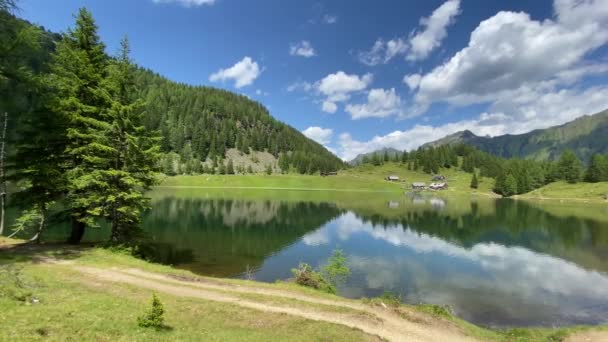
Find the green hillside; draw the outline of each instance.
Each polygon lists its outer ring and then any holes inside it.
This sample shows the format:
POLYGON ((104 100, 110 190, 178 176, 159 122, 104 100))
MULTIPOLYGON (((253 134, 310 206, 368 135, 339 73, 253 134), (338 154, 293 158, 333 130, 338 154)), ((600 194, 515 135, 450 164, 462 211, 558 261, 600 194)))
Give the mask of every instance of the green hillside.
MULTIPOLYGON (((173 82, 150 70, 137 68, 134 79, 136 88, 134 97, 144 101, 144 123, 147 129, 159 131, 162 136, 161 151, 165 153, 173 152, 180 155, 175 164, 225 158, 227 149, 235 148, 247 154, 251 151, 267 151, 277 159, 282 155, 285 163, 303 173, 314 173, 321 170, 332 171, 343 167, 342 161, 315 141, 309 139, 296 129, 273 118, 263 105, 244 96, 225 90, 203 86, 194 86, 173 82)), ((31 96, 30 85, 14 81, 9 72, 17 70, 14 66, 17 62, 23 62, 35 73, 42 75, 48 74, 51 55, 62 36, 31 24, 4 11, 0 11, 0 23, 8 34, 14 31, 14 36, 6 39, 14 41, 19 39, 18 32, 30 32, 38 37, 36 44, 19 46, 22 51, 12 54, 18 61, 8 60, 0 66, 0 110, 9 112, 9 135, 18 132, 20 118, 34 107, 31 96)))
POLYGON ((565 149, 572 149, 581 160, 588 162, 591 156, 596 153, 604 154, 608 153, 608 109, 593 115, 587 115, 565 124, 559 126, 535 130, 521 135, 505 135, 493 137, 480 137, 469 131, 458 132, 436 141, 424 145, 425 147, 432 146, 436 147, 442 145, 464 143, 475 147, 483 151, 505 158, 517 157, 541 160, 556 160, 565 149))

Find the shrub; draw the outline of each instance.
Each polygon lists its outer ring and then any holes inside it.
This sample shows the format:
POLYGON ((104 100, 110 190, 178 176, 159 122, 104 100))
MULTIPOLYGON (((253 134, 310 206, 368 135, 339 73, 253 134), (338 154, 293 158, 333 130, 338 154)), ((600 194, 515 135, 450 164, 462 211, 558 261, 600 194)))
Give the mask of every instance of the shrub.
POLYGON ((347 260, 342 250, 335 250, 332 255, 328 260, 328 263, 322 268, 321 272, 325 279, 334 286, 338 285, 346 280, 350 274, 350 270, 346 264, 347 260))
POLYGON ((318 272, 314 270, 309 264, 305 263, 301 263, 297 269, 292 269, 292 274, 293 272, 295 278, 295 282, 300 285, 309 287, 321 290, 328 293, 335 294, 336 290, 334 286, 330 283, 318 272))
POLYGON ((152 296, 151 309, 143 315, 137 318, 138 324, 141 327, 150 327, 159 328, 164 326, 164 310, 163 305, 158 298, 155 293, 152 296))

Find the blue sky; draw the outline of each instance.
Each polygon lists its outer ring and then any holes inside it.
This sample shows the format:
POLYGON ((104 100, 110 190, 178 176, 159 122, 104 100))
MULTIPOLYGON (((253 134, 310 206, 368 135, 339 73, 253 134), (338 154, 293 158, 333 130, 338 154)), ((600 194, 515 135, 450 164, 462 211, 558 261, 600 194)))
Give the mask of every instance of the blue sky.
POLYGON ((64 31, 73 24, 73 14, 83 5, 93 11, 109 53, 114 53, 122 36, 127 35, 131 41, 134 61, 175 81, 225 88, 248 96, 266 105, 274 117, 293 126, 345 159, 383 147, 413 149, 424 143, 464 129, 483 135, 515 134, 559 124, 608 108, 608 0, 573 0, 501 1, 477 0, 389 1, 173 0, 21 0, 18 15, 54 31, 64 31))

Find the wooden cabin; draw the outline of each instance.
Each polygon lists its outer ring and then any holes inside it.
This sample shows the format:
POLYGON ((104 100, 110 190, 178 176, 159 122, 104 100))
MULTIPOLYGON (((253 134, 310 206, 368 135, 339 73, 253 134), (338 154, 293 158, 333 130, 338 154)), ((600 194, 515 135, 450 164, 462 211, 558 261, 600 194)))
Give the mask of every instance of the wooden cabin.
POLYGON ((446 179, 446 177, 442 175, 436 175, 432 177, 432 181, 445 181, 446 179))
POLYGON ((422 182, 416 182, 412 183, 412 189, 417 190, 422 190, 426 189, 426 184, 422 182))
POLYGON ((440 183, 431 183, 429 187, 432 190, 445 190, 448 188, 448 184, 444 182, 440 183))
POLYGON ((394 175, 390 175, 386 177, 386 180, 389 181, 396 181, 396 182, 400 181, 400 180, 399 176, 394 175))

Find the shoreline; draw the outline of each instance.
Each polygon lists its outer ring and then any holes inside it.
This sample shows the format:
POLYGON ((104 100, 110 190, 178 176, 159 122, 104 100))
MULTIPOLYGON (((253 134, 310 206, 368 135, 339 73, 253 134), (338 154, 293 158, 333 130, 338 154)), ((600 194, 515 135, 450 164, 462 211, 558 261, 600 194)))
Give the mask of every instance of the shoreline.
MULTIPOLYGON (((247 280, 201 276, 185 270, 153 263, 136 258, 124 252, 92 247, 77 247, 60 244, 45 244, 41 245, 23 244, 16 240, 0 240, 0 261, 18 263, 23 269, 49 282, 34 292, 48 290, 55 296, 61 296, 63 284, 70 289, 74 286, 79 289, 74 305, 82 306, 81 310, 98 310, 87 306, 87 293, 109 293, 108 302, 123 301, 113 294, 131 288, 144 305, 151 290, 170 303, 168 312, 176 316, 183 304, 170 298, 186 298, 189 306, 195 305, 192 301, 203 301, 241 310, 253 310, 263 315, 277 313, 292 318, 298 317, 313 321, 330 323, 336 325, 323 333, 330 333, 345 329, 356 334, 358 330, 368 336, 375 336, 388 340, 399 340, 404 336, 423 341, 441 340, 468 341, 551 341, 560 340, 581 334, 596 334, 603 338, 608 337, 608 325, 591 326, 539 327, 486 328, 472 324, 431 305, 392 304, 379 298, 365 299, 348 299, 286 282, 270 283, 247 280), (354 322, 352 317, 359 317, 354 322)), ((45 305, 51 305, 52 298, 41 295, 38 299, 45 305)), ((179 320, 169 320, 176 326, 175 330, 186 329, 179 320)), ((337 340, 349 340, 354 337, 339 334, 333 337, 337 340)), ((18 313, 4 308, 6 314, 10 317, 18 313)), ((262 327, 253 328, 268 334, 274 334, 262 327)), ((116 316, 106 316, 105 321, 112 322, 116 316)), ((204 311, 212 304, 205 304, 198 309, 204 311)), ((212 312, 206 312, 202 317, 207 317, 212 312)), ((232 317, 222 317, 229 322, 232 317)), ((136 337, 142 331, 134 331, 136 337)), ((167 335, 173 332, 160 332, 167 335)), ((36 308, 35 304, 28 308, 36 308)))

